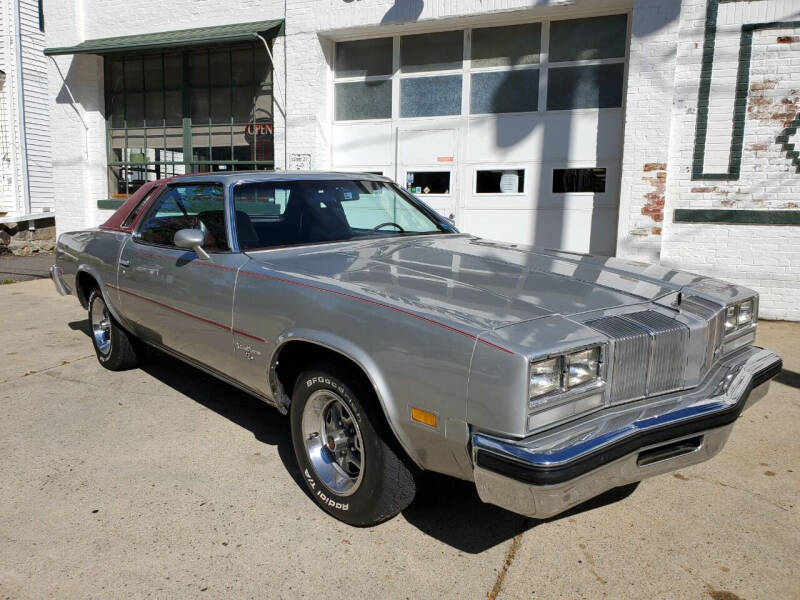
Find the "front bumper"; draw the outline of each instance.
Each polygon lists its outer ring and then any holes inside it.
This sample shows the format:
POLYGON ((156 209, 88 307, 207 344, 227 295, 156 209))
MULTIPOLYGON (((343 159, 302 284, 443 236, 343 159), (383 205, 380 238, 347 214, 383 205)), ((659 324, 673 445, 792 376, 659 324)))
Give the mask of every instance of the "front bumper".
POLYGON ((691 390, 610 408, 573 423, 521 440, 502 439, 478 432, 472 434, 473 474, 479 496, 484 501, 530 517, 545 518, 553 516, 613 488, 708 460, 722 449, 739 414, 766 394, 770 380, 781 371, 781 357, 772 351, 750 347, 722 360, 702 385, 691 390))
POLYGON ((69 291, 64 282, 62 277, 61 272, 57 265, 52 265, 49 270, 51 280, 52 280, 57 291, 60 295, 64 296, 69 294, 69 291))

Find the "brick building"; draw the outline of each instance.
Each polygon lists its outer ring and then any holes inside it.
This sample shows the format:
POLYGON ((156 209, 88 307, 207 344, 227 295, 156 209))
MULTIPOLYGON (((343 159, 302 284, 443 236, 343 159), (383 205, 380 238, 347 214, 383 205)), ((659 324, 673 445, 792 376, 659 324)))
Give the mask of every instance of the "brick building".
POLYGON ((380 172, 405 185, 466 231, 490 238, 654 261, 743 283, 761 292, 761 316, 800 320, 800 176, 800 161, 793 145, 800 109, 800 6, 793 0, 591 0, 559 1, 287 0, 177 1, 50 0, 46 3, 52 145, 59 231, 94 225, 145 180, 192 171, 285 168, 339 169, 380 172))

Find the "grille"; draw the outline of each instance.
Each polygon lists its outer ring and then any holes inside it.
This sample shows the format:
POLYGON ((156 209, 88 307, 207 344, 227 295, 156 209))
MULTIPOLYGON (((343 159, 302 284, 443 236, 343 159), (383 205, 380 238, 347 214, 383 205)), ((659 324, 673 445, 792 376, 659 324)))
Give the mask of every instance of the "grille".
POLYGON ((586 323, 590 327, 608 335, 612 339, 611 402, 615 404, 683 388, 687 356, 688 329, 685 325, 655 311, 647 310, 636 313, 607 317, 586 323))
POLYGON ((706 374, 714 363, 721 348, 724 331, 724 307, 718 304, 696 296, 685 296, 680 307, 682 312, 686 312, 701 317, 707 324, 705 328, 705 346, 706 350, 703 364, 700 371, 701 375, 706 374))

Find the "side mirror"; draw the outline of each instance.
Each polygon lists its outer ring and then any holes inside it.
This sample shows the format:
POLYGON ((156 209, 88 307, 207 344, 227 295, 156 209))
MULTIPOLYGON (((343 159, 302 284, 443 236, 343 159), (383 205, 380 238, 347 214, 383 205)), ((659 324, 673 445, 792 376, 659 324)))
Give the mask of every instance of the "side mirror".
POLYGON ((180 248, 191 249, 196 253, 198 257, 204 260, 210 260, 209 254, 203 249, 202 245, 206 236, 203 231, 199 229, 181 229, 174 234, 174 245, 180 248))

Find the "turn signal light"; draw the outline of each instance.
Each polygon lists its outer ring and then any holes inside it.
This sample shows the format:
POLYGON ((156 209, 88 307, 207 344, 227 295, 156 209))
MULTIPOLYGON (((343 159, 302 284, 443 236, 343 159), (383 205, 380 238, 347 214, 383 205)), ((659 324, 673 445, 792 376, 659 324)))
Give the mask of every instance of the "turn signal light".
POLYGON ((437 424, 437 419, 436 414, 417 408, 413 407, 411 409, 411 416, 412 420, 416 421, 425 425, 436 428, 437 424))

